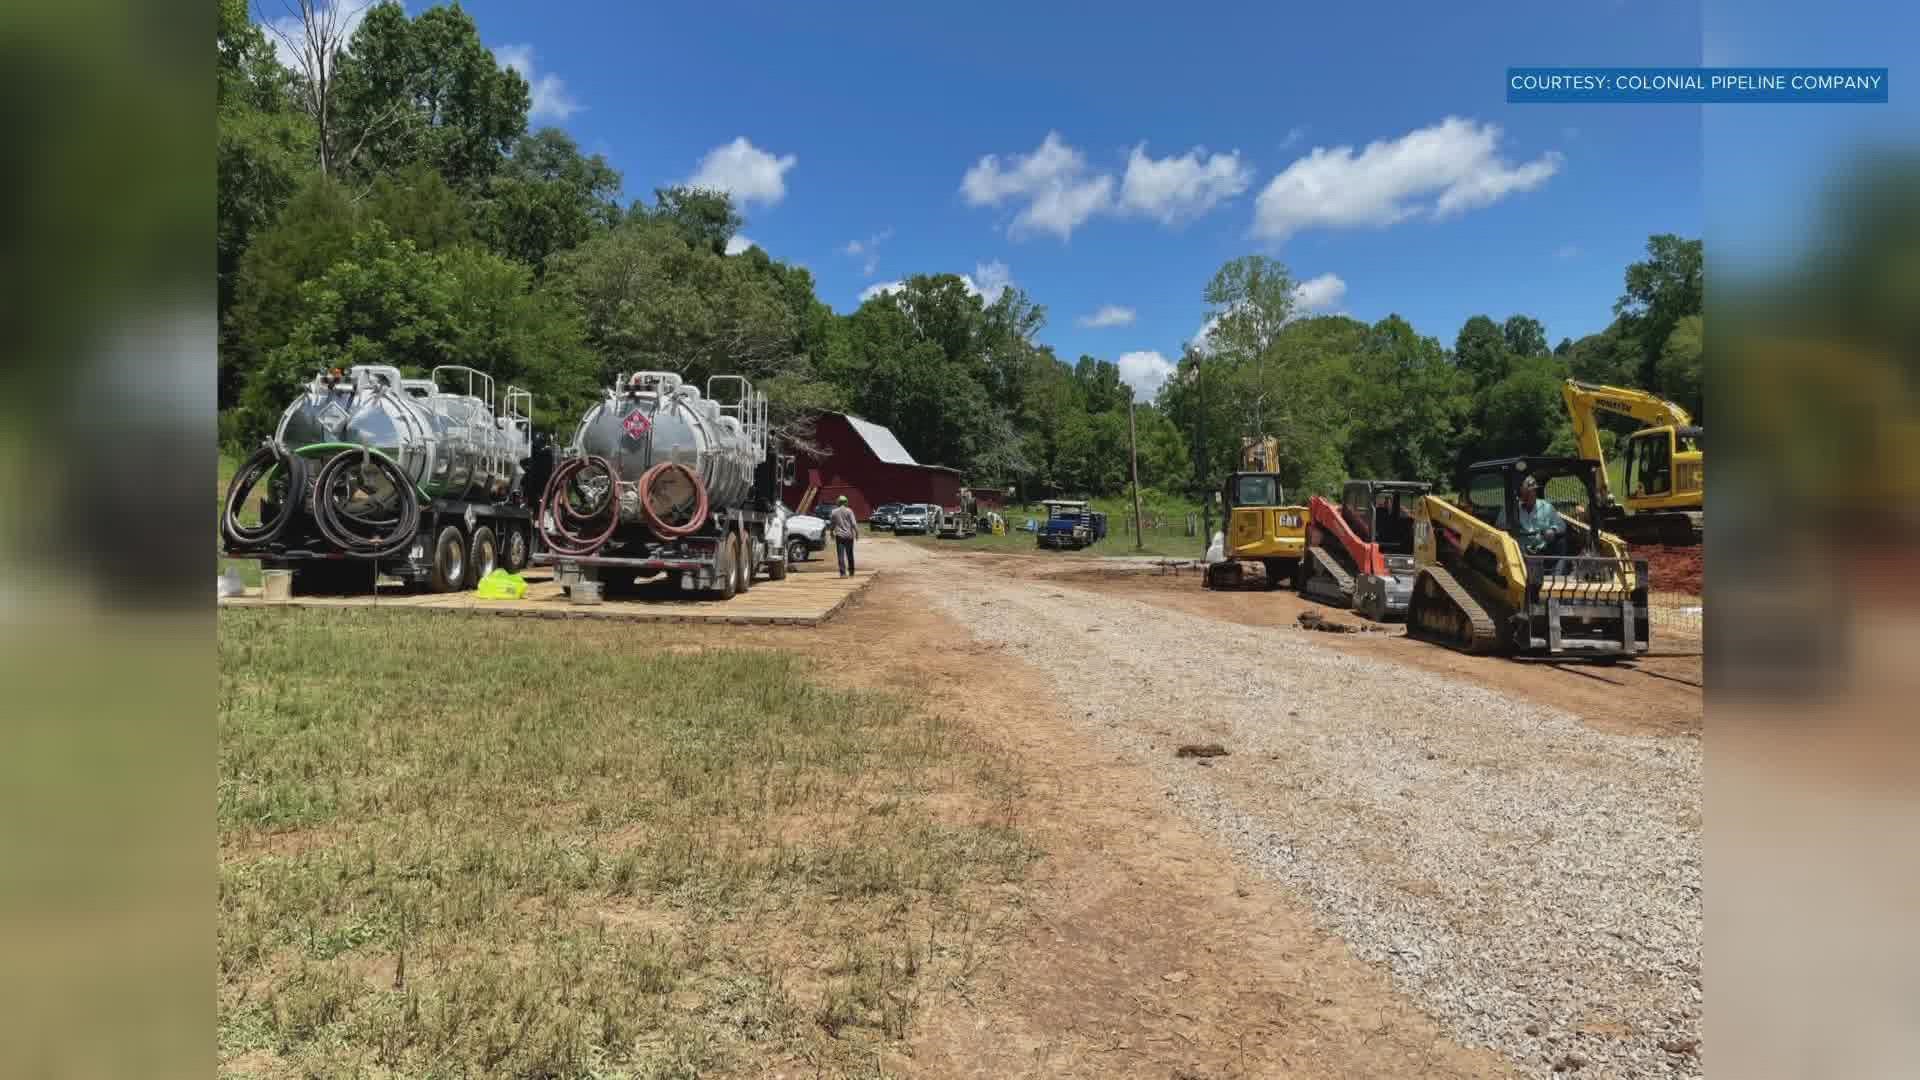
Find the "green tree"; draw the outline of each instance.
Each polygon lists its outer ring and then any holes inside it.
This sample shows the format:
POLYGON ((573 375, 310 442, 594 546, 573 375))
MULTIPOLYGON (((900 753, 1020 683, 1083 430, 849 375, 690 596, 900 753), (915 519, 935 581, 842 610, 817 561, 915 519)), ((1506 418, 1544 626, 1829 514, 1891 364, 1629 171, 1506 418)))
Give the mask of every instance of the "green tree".
MULTIPOLYGON (((227 317, 220 356, 221 408, 233 407, 268 354, 286 342, 302 312, 301 283, 317 278, 349 251, 361 216, 349 195, 335 183, 314 172, 291 198, 270 227, 258 234, 243 253, 235 273, 234 299, 227 317)), ((248 435, 258 435, 264 420, 256 415, 245 426, 248 435)))
POLYGON ((635 212, 667 224, 691 247, 722 256, 729 241, 741 228, 743 220, 725 192, 676 186, 655 191, 655 205, 651 208, 636 208, 635 212))
POLYGON ((1502 335, 1507 352, 1512 356, 1523 357, 1543 356, 1548 354, 1547 337, 1544 326, 1537 320, 1525 315, 1513 315, 1508 318, 1502 327, 1502 335))
POLYGON ((307 378, 319 369, 369 363, 392 364, 420 374, 445 363, 469 366, 490 374, 502 388, 510 383, 534 390, 541 418, 550 423, 578 415, 589 388, 590 355, 584 347, 578 316, 561 299, 533 290, 529 269, 471 245, 429 252, 375 220, 355 234, 346 254, 297 289, 299 310, 285 342, 272 349, 250 376, 245 395, 246 408, 261 422, 269 421, 307 378))
POLYGON ((1703 270, 1703 246, 1701 240, 1687 240, 1672 234, 1650 236, 1646 247, 1648 259, 1631 264, 1624 273, 1624 292, 1613 305, 1622 337, 1635 343, 1638 359, 1634 374, 1634 386, 1653 387, 1658 385, 1657 368, 1668 338, 1684 317, 1702 314, 1704 303, 1703 270))
POLYGON ((471 14, 456 6, 434 6, 410 20, 399 3, 387 1, 368 9, 338 65, 328 122, 322 126, 328 172, 365 176, 420 161, 434 168, 455 188, 477 194, 500 169, 513 142, 525 131, 531 91, 518 73, 502 66, 483 44, 471 14))
POLYGON ((546 128, 519 139, 497 175, 490 179, 480 215, 480 231, 489 247, 542 273, 549 255, 579 246, 591 236, 614 226, 621 218, 618 198, 622 183, 620 175, 600 155, 582 156, 575 142, 560 129, 546 128))
POLYGON ((1467 376, 1450 363, 1438 339, 1420 336, 1402 317, 1393 314, 1370 327, 1358 361, 1351 409, 1354 421, 1345 456, 1348 476, 1361 478, 1422 480, 1444 486, 1464 444, 1473 405, 1467 376))
POLYGON ((1657 389, 1661 395, 1682 405, 1699 421, 1703 418, 1703 402, 1702 397, 1703 319, 1701 315, 1688 315, 1679 320, 1665 343, 1657 369, 1657 389))
POLYGON ((1572 377, 1585 381, 1606 385, 1634 385, 1638 366, 1637 343, 1623 338, 1617 321, 1604 331, 1584 337, 1570 346, 1564 357, 1572 377))
MULTIPOLYGON (((219 0, 217 30, 216 261, 218 312, 223 324, 235 298, 240 260, 253 237, 266 227, 298 188, 303 174, 310 166, 314 136, 311 124, 296 103, 292 76, 278 62, 264 31, 250 19, 245 0, 219 0)), ((220 404, 231 404, 233 391, 231 347, 222 335, 220 404)))
POLYGON ((1510 370, 1512 354, 1509 350, 1505 333, 1489 316, 1475 315, 1467 320, 1457 335, 1454 348, 1455 362, 1470 378, 1475 388, 1486 388, 1504 379, 1510 370))

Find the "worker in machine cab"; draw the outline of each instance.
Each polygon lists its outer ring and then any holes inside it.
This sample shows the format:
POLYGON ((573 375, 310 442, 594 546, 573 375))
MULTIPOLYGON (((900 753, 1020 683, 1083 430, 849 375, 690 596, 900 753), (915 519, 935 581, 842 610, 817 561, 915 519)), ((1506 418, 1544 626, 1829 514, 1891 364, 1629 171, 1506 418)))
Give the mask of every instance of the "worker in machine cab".
POLYGON ((840 577, 850 576, 855 573, 854 554, 854 544, 858 534, 857 520, 849 505, 848 496, 840 495, 828 523, 835 542, 840 577))
POLYGON ((1517 519, 1510 525, 1504 521, 1505 515, 1504 507, 1496 520, 1496 526, 1510 533, 1518 541, 1525 555, 1565 555, 1566 525, 1550 501, 1539 498, 1537 481, 1530 475, 1523 479, 1519 492, 1517 519))

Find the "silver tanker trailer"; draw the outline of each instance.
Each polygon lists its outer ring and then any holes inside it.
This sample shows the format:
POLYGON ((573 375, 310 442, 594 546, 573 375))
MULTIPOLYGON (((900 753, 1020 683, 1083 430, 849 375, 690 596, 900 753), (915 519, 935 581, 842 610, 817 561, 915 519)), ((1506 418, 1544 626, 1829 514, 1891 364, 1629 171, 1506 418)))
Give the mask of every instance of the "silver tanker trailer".
POLYGON ((370 586, 376 571, 443 592, 470 588, 497 566, 516 572, 530 564, 534 543, 534 492, 523 491, 522 468, 532 452, 531 393, 509 386, 496 405, 492 377, 471 368, 451 365, 433 368, 427 379, 406 378, 397 366, 360 365, 322 372, 283 414, 274 437, 243 464, 229 486, 221 518, 225 555, 294 571, 295 587, 333 589, 370 586), (249 521, 250 495, 261 487, 258 518, 249 521))
POLYGON ((588 579, 616 587, 667 574, 682 589, 725 599, 749 588, 762 569, 774 581, 785 577, 784 513, 778 497, 783 484, 791 480, 792 459, 769 453, 767 398, 741 376, 709 377, 704 394, 672 372, 644 371, 623 375, 583 417, 572 441, 554 470, 538 508, 543 550, 535 555, 536 563, 553 565, 562 585, 588 579))

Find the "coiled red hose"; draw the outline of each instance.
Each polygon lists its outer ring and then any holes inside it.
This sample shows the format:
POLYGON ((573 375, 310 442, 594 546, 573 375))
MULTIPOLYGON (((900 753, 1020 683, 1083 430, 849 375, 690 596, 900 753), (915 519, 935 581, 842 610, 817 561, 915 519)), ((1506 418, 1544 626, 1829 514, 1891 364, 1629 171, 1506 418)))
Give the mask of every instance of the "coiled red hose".
POLYGON ((678 538, 688 536, 699 530, 706 521, 709 513, 709 500, 706 487, 698 475, 686 465, 671 461, 656 464, 646 471, 639 480, 636 494, 643 515, 650 528, 662 538, 678 538), (696 499, 694 511, 686 523, 676 525, 666 522, 654 509, 651 499, 652 485, 669 470, 677 470, 685 475, 694 488, 696 499))
POLYGON ((610 539, 619 524, 619 477, 616 467, 607 459, 596 455, 569 459, 556 468, 540 501, 539 526, 547 547, 558 555, 591 556, 610 539), (566 495, 568 487, 577 475, 590 468, 597 468, 608 477, 607 495, 602 506, 584 515, 576 510, 566 495), (606 518, 603 525, 598 522, 603 512, 606 518))

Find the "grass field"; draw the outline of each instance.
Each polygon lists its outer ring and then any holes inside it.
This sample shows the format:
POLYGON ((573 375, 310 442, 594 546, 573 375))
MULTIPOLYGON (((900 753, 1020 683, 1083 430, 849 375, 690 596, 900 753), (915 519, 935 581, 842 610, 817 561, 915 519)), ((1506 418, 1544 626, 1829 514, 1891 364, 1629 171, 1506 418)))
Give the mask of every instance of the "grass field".
POLYGON ((1034 853, 1020 830, 1018 772, 941 715, 905 697, 824 688, 791 653, 694 649, 649 628, 602 626, 478 618, 434 627, 373 612, 224 611, 219 624, 219 1058, 224 1076, 426 1076, 677 1077, 760 1074, 777 1065, 812 1074, 872 1075, 907 1036, 927 995, 964 991, 990 940, 987 897, 1004 910, 1034 853))

